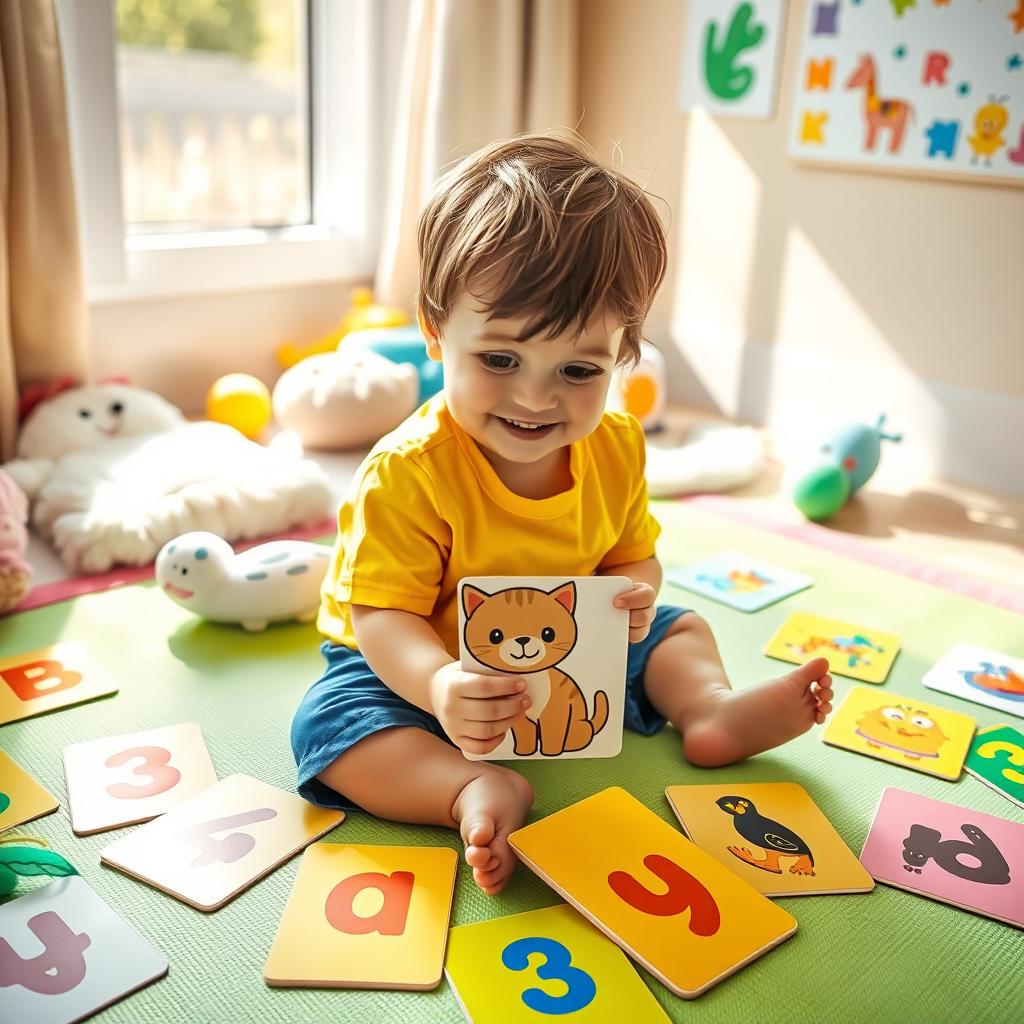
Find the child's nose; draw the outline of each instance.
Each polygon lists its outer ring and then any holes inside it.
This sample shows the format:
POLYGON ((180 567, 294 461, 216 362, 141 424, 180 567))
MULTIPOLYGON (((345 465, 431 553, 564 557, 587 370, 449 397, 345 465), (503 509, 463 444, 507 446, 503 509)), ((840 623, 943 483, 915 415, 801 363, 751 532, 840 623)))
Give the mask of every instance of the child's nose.
POLYGON ((527 379, 525 376, 516 383, 518 384, 515 395, 515 401, 523 409, 532 412, 537 412, 552 409, 556 403, 556 397, 551 384, 545 381, 527 379))

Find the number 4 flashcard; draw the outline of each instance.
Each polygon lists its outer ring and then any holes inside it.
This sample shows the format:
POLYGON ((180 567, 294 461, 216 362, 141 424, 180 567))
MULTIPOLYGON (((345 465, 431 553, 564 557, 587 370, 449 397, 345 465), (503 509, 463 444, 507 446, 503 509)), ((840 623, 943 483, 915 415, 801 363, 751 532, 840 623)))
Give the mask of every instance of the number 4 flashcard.
POLYGON ((528 1024, 546 1019, 584 1020, 596 1024, 616 1024, 627 1020, 634 1024, 667 1024, 669 1018, 620 948, 569 905, 561 905, 456 927, 450 930, 445 973, 470 1024, 528 1024))
POLYGON ((897 788, 886 788, 883 793, 860 858, 871 875, 878 881, 1024 928, 1024 825, 897 788))
POLYGON ((0 1021, 52 1024, 81 1020, 168 973, 168 962, 110 908, 79 875, 55 880, 0 907, 0 1021))
POLYGON ((73 830, 79 836, 148 821, 215 783, 217 779, 199 726, 195 723, 184 723, 145 731, 103 738, 70 745, 64 749, 64 764, 73 830))
POLYGON ((204 911, 216 910, 340 823, 345 813, 317 808, 297 796, 247 776, 236 773, 101 850, 101 861, 204 911))

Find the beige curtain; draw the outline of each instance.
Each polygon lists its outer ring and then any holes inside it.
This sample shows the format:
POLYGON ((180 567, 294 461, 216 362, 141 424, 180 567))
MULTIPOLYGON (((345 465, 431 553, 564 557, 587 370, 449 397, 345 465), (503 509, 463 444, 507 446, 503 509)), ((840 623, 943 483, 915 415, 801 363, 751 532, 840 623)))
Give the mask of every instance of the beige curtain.
POLYGON ((0 0, 0 277, 0 462, 12 458, 16 438, 19 389, 67 375, 83 380, 88 371, 84 287, 72 177, 63 74, 53 0, 0 0))
POLYGON ((401 78, 389 184, 385 202, 384 236, 375 285, 376 300, 411 310, 417 288, 416 223, 419 214, 441 170, 480 146, 515 133, 576 125, 581 113, 577 108, 578 0, 414 0, 411 6, 401 78))

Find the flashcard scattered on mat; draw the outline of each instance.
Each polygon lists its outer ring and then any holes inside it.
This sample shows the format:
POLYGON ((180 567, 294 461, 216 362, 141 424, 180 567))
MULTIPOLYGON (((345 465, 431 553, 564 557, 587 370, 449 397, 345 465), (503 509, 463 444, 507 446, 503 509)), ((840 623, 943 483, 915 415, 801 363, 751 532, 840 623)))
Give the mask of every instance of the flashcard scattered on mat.
POLYGON ((794 918, 710 857, 626 791, 614 786, 512 833, 508 840, 522 861, 676 994, 691 999, 792 935, 798 927, 794 918))
POLYGON ((4 752, 0 749, 0 832, 51 813, 59 807, 59 801, 4 752))
POLYGON ((1003 724, 979 731, 972 743, 964 765, 965 770, 1019 806, 1024 807, 1024 734, 1019 729, 1003 724))
POLYGON ((804 788, 798 784, 782 782, 668 786, 665 793, 683 828, 694 843, 755 888, 770 897, 869 892, 875 887, 872 879, 804 788))
POLYGON ((1024 928, 1024 825, 897 788, 885 788, 861 855, 861 861, 876 880, 1024 928))
POLYGON ((874 683, 883 683, 899 651, 900 641, 898 636, 806 613, 792 613, 763 650, 766 655, 786 661, 802 664, 815 657, 825 657, 829 662, 831 672, 844 676, 874 683))
POLYGON ((625 577, 471 577, 460 581, 460 649, 463 670, 524 676, 532 705, 517 719, 498 747, 487 755, 465 754, 470 759, 542 759, 616 756, 621 750, 628 634, 628 610, 613 607, 613 599, 632 585, 625 577))
POLYGON ((924 686, 1024 718, 1024 660, 971 644, 959 643, 949 649, 942 658, 922 679, 924 686))
POLYGON ((570 906, 562 905, 452 928, 450 932, 445 974, 470 1024, 532 1024, 545 1019, 568 1019, 596 1024, 668 1024, 667 1015, 620 949, 570 906))
POLYGON ((65 642, 21 654, 0 659, 0 725, 117 692, 118 684, 92 657, 80 644, 65 642))
POLYGON ((102 738, 70 745, 64 749, 64 764, 73 829, 77 835, 85 835, 150 820, 217 782, 217 778, 199 726, 195 723, 184 723, 145 731, 102 738))
POLYGON ((228 777, 104 848, 100 860, 201 910, 214 911, 342 822, 345 813, 317 808, 293 794, 238 773, 228 777))
POLYGON ((306 850, 263 973, 269 986, 284 986, 428 990, 437 987, 441 980, 458 857, 451 848, 379 846, 318 843, 306 850))
POLYGON ((79 876, 58 879, 0 906, 0 1021, 51 1024, 81 1020, 168 973, 168 963, 79 876))
POLYGON ((966 715, 890 693, 879 692, 863 687, 854 687, 832 715, 822 735, 824 742, 947 779, 958 779, 975 729, 975 721, 966 715))
POLYGON ((812 578, 732 550, 721 552, 705 560, 671 570, 665 578, 673 584, 746 612, 754 612, 813 585, 812 578))

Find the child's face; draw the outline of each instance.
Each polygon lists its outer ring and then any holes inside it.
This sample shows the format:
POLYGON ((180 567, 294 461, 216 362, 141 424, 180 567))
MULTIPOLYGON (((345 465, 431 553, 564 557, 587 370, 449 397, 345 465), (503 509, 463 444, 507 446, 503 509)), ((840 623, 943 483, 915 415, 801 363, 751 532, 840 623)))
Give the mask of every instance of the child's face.
POLYGON ((590 434, 601 419, 624 328, 621 324, 596 319, 578 338, 571 331, 549 340, 544 335, 519 342, 531 317, 487 320, 488 313, 479 299, 464 291, 437 339, 427 336, 430 357, 443 359, 446 402, 455 420, 482 448, 491 459, 519 464, 540 464, 569 444, 590 434))

